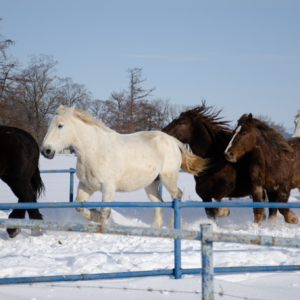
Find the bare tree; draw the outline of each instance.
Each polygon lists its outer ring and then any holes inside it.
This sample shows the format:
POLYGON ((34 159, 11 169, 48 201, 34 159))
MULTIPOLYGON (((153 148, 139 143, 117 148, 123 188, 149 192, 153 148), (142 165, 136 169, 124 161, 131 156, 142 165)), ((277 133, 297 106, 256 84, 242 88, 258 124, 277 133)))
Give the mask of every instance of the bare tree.
MULTIPOLYGON (((22 122, 16 113, 16 106, 14 100, 14 96, 16 85, 19 79, 19 69, 21 64, 18 60, 7 54, 8 47, 14 44, 12 40, 4 38, 2 34, 0 34, 0 124, 22 127, 22 122)), ((2 21, 1 17, 0 21, 2 21)))
POLYGON ((52 56, 44 55, 37 56, 33 55, 27 68, 22 71, 22 79, 19 83, 17 89, 17 96, 20 107, 21 106, 28 132, 32 134, 38 142, 41 142, 43 135, 41 131, 46 125, 47 120, 50 114, 53 114, 58 105, 60 97, 59 91, 64 82, 55 75, 56 71, 55 67, 59 62, 54 61, 52 56))
POLYGON ((155 99, 151 100, 146 101, 148 102, 141 103, 141 109, 142 109, 141 113, 142 117, 139 124, 138 130, 150 131, 155 130, 161 130, 167 123, 168 109, 169 101, 167 100, 158 99, 155 99))
MULTIPOLYGON (((168 100, 166 100, 165 105, 166 106, 165 111, 165 119, 166 125, 176 118, 183 112, 185 112, 194 108, 198 106, 199 105, 193 105, 177 104, 173 104, 168 100)), ((203 106, 203 102, 202 100, 202 104, 203 106)))
POLYGON ((180 115, 180 113, 193 108, 192 106, 174 104, 170 104, 170 100, 154 99, 150 100, 151 93, 155 90, 155 88, 147 89, 142 88, 141 84, 146 80, 142 78, 142 68, 127 69, 129 80, 128 90, 120 90, 120 92, 112 92, 110 98, 104 101, 98 100, 93 100, 91 103, 91 111, 93 116, 103 121, 106 125, 120 133, 130 133, 138 131, 143 131, 160 130, 174 119, 180 115))
POLYGON ((93 116, 101 121, 108 126, 112 128, 111 123, 112 115, 114 111, 114 108, 110 100, 102 100, 94 99, 96 100, 92 100, 90 104, 90 110, 93 116))
POLYGON ((108 121, 108 126, 120 133, 128 133, 127 120, 127 114, 126 116, 127 110, 127 98, 126 91, 124 90, 119 91, 121 92, 112 92, 108 104, 109 102, 110 108, 110 118, 108 121))
POLYGON ((254 117, 265 123, 276 130, 280 133, 283 134, 287 134, 287 132, 283 124, 284 123, 276 123, 273 121, 272 121, 271 117, 270 117, 266 115, 261 115, 255 115, 254 117))
POLYGON ((130 78, 127 94, 127 100, 126 107, 128 119, 128 132, 134 132, 138 130, 137 126, 142 119, 141 104, 143 105, 147 102, 148 98, 155 89, 155 87, 148 90, 141 87, 141 83, 147 80, 142 78, 142 68, 136 68, 130 69, 125 70, 129 73, 128 77, 130 78))
POLYGON ((61 78, 61 83, 62 85, 59 90, 58 94, 59 100, 58 100, 60 103, 69 107, 76 105, 76 107, 81 109, 86 110, 90 107, 91 103, 92 93, 82 84, 74 83, 71 78, 67 77, 68 78, 61 78))
POLYGON ((143 130, 148 127, 145 124, 146 113, 151 115, 153 110, 150 103, 148 103, 148 97, 151 96, 151 92, 155 90, 155 87, 148 90, 141 87, 141 84, 146 80, 142 78, 142 68, 135 68, 126 70, 129 74, 129 83, 128 90, 120 90, 120 92, 112 92, 110 97, 107 101, 94 100, 91 104, 91 110, 94 116, 100 119, 111 128, 121 133, 132 133, 136 131, 143 130), (98 112, 101 109, 103 113, 98 112))

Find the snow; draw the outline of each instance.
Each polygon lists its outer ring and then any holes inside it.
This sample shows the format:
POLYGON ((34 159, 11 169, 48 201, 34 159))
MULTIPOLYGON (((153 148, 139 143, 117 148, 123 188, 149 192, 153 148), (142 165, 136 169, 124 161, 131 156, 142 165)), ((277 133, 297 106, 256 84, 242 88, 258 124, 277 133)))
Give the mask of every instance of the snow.
MULTIPOLYGON (((174 264, 173 252, 174 246, 173 240, 167 239, 47 231, 43 236, 31 236, 30 230, 23 230, 15 239, 9 239, 5 229, 0 229, 0 277, 15 277, 80 274, 133 271, 173 268, 174 264)), ((0 299, 76 299, 106 297, 113 299, 164 299, 201 298, 199 294, 172 292, 171 291, 201 292, 201 274, 197 275, 185 275, 180 281, 168 276, 106 280, 12 285, 1 286, 0 299), (154 291, 147 291, 150 287, 154 291)), ((300 271, 290 272, 221 274, 215 275, 215 293, 223 292, 223 296, 216 294, 214 299, 234 299, 235 297, 259 299, 299 299, 300 287, 300 271)), ((268 265, 300 265, 300 250, 275 247, 270 248, 257 246, 223 243, 214 243, 214 267, 268 265)), ((294 225, 286 224, 279 213, 276 225, 265 222, 261 228, 253 224, 253 211, 248 208, 232 208, 230 216, 219 220, 214 226, 215 231, 300 238, 300 224, 294 225)), ((46 194, 38 202, 67 202, 69 198, 69 174, 41 174, 46 187, 46 194)), ((112 213, 111 225, 150 226, 153 216, 152 208, 115 208, 112 213)), ((182 241, 182 268, 201 268, 200 243, 195 241, 182 241)), ((87 222, 75 209, 41 209, 45 220, 59 221, 87 222)), ((199 230, 199 224, 208 222, 203 208, 184 208, 182 212, 185 229, 199 230)), ((40 159, 40 170, 76 168, 76 157, 72 155, 61 155, 52 160, 40 159)), ((183 192, 183 201, 200 200, 196 193, 193 176, 180 172, 179 186, 183 192)), ((116 194, 115 201, 149 201, 144 190, 133 192, 116 194)), ((16 202, 17 200, 8 187, 1 180, 0 187, 3 202, 16 202)), ((299 192, 296 188, 291 194, 290 201, 300 202, 299 192)), ((164 208, 164 223, 167 228, 171 210, 164 208)), ((91 201, 101 201, 101 193, 96 193, 91 197, 91 201)), ((164 201, 171 201, 167 191, 163 190, 164 201)), ((0 218, 7 218, 9 211, 0 211, 0 218)), ((79 182, 75 175, 75 188, 79 182)), ((252 201, 249 197, 240 201, 252 201)), ((299 215, 299 210, 295 210, 299 215)))

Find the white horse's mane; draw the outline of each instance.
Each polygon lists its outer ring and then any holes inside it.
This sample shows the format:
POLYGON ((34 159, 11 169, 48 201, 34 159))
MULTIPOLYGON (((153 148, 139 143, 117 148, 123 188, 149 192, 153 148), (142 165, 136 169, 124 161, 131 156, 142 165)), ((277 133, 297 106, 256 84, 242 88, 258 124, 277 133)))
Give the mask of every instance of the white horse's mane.
POLYGON ((300 110, 298 110, 296 116, 295 114, 295 119, 299 117, 300 115, 300 110))
MULTIPOLYGON (((115 131, 111 129, 105 125, 104 124, 104 123, 97 119, 96 119, 89 113, 80 109, 75 108, 72 115, 84 123, 90 125, 94 125, 108 132, 113 132, 115 131)), ((59 107, 56 112, 55 114, 62 116, 66 113, 69 108, 65 107, 59 107)))

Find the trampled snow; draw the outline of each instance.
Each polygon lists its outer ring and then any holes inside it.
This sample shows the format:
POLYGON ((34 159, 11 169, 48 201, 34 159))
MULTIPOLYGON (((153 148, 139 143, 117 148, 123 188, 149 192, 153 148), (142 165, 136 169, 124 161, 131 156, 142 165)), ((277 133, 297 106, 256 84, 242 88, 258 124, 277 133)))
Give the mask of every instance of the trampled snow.
MULTIPOLYGON (((10 239, 4 229, 0 229, 0 277, 17 277, 117 272, 174 268, 174 240, 166 239, 48 231, 42 236, 31 236, 30 230, 23 230, 15 239, 10 239)), ((0 286, 0 299, 93 299, 105 297, 112 299, 181 299, 186 296, 190 299, 201 299, 200 295, 193 292, 201 292, 201 275, 185 275, 180 281, 169 276, 106 280, 12 285, 0 286)), ((215 299, 234 299, 239 296, 243 299, 300 299, 300 272, 273 272, 271 273, 253 273, 221 274, 215 275, 215 293, 215 299)), ((214 243, 214 267, 269 265, 300 265, 300 250, 275 247, 264 247, 224 243, 214 243)), ((300 238, 300 224, 294 225, 286 224, 279 213, 276 225, 265 222, 261 228, 253 224, 253 213, 251 208, 232 208, 230 216, 219 220, 214 226, 215 231, 300 238)), ((67 202, 69 198, 69 174, 41 174, 46 187, 46 195, 38 200, 40 202, 67 202)), ((112 213, 111 225, 150 226, 153 218, 153 210, 148 208, 115 208, 112 213)), ((196 241, 182 241, 182 268, 201 268, 200 243, 196 241)), ((87 223, 85 219, 73 209, 60 208, 62 209, 41 209, 44 220, 87 223)), ((199 230, 199 224, 208 222, 203 208, 183 208, 182 213, 185 229, 199 230)), ((76 168, 76 157, 72 155, 61 155, 52 160, 40 159, 40 170, 76 168)), ((178 185, 184 193, 182 201, 202 201, 195 192, 194 176, 181 172, 178 185)), ((116 194, 115 201, 149 201, 144 190, 133 192, 116 194)), ((17 200, 8 187, 1 180, 0 184, 1 202, 16 202, 17 200)), ((296 188, 292 193, 289 201, 300 202, 299 192, 296 188)), ((164 225, 168 227, 171 210, 164 208, 164 225)), ((97 191, 89 201, 101 201, 101 193, 97 191)), ((164 201, 171 201, 170 196, 167 191, 163 190, 164 201)), ((7 218, 9 211, 0 211, 0 218, 7 218)), ((78 181, 75 175, 75 196, 78 181)), ((239 201, 252 201, 249 197, 239 201)), ((300 210, 295 210, 299 217, 300 210)))

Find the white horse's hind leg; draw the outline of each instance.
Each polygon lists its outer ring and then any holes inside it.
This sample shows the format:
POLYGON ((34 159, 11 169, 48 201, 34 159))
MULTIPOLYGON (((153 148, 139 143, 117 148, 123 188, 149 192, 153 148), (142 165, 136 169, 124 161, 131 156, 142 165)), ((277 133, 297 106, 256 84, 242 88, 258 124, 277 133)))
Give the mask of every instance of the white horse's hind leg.
MULTIPOLYGON (((83 202, 88 200, 89 198, 93 193, 93 191, 92 191, 88 188, 81 182, 79 182, 77 196, 75 202, 83 202)), ((76 208, 77 212, 79 212, 86 220, 90 221, 99 222, 99 213, 98 211, 94 209, 90 210, 86 208, 76 208), (97 211, 98 213, 98 214, 96 213, 97 211)))
MULTIPOLYGON (((172 210, 171 216, 169 220, 169 222, 170 228, 174 228, 174 210, 172 210)), ((181 230, 183 228, 184 224, 183 220, 182 219, 181 217, 181 230)))
MULTIPOLYGON (((170 175, 170 173, 166 174, 162 174, 160 175, 160 179, 161 179, 163 184, 170 193, 173 201, 176 198, 181 198, 183 194, 181 190, 177 187, 178 174, 174 175, 170 175)), ((169 221, 170 227, 173 228, 174 228, 174 211, 172 211, 171 217, 169 221)), ((183 221, 181 219, 181 226, 183 225, 183 221)))
MULTIPOLYGON (((145 187, 145 192, 146 190, 147 195, 151 202, 163 202, 163 201, 159 193, 158 189, 161 182, 162 181, 158 180, 156 181, 155 181, 151 184, 149 186, 145 187)), ((162 220, 163 214, 163 208, 153 208, 154 212, 154 218, 151 226, 154 227, 161 228, 163 225, 163 218, 162 220)))

